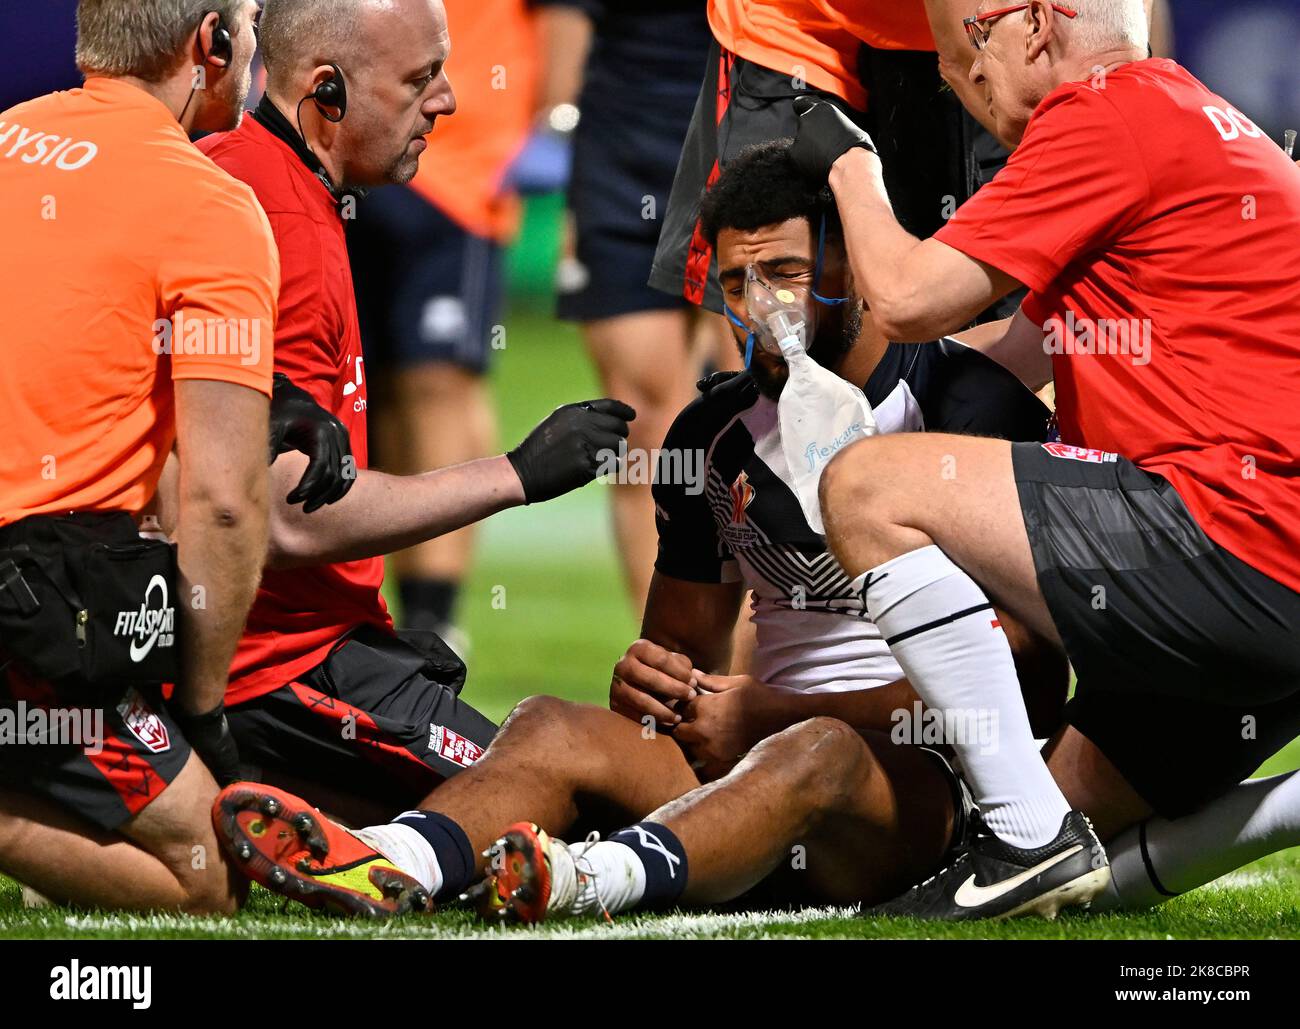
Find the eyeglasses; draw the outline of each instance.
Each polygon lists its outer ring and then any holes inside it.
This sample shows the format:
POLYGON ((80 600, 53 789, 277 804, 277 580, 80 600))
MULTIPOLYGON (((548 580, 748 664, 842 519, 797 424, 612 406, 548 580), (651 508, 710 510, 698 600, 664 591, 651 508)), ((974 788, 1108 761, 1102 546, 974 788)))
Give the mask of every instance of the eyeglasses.
MULTIPOLYGON (((992 25, 998 19, 1006 15, 1028 9, 1032 4, 1022 3, 963 19, 963 25, 973 47, 978 51, 982 51, 986 45, 992 25)), ((1054 11, 1072 19, 1076 17, 1079 11, 1054 3, 1050 5, 1054 11)))

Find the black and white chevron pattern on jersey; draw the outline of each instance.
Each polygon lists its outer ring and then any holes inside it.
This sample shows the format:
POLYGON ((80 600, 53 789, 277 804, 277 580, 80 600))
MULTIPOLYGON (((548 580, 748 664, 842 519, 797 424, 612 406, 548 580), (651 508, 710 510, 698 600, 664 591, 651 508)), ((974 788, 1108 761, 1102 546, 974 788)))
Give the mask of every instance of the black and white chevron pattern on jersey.
POLYGON ((773 542, 771 533, 764 527, 765 516, 777 515, 780 522, 797 517, 807 535, 811 532, 792 492, 782 496, 761 495, 743 512, 743 526, 733 522, 736 506, 731 483, 726 482, 714 465, 709 466, 705 492, 720 533, 735 558, 772 586, 777 595, 772 601, 780 607, 866 617, 864 597, 854 591, 850 581, 831 554, 823 548, 815 551, 791 543, 773 542))

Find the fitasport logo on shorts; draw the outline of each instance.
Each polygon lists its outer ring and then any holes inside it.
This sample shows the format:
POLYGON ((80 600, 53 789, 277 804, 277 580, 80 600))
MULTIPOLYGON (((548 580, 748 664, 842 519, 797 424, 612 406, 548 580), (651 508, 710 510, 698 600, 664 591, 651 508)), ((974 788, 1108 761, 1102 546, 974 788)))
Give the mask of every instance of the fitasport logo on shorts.
POLYGON ((161 575, 154 575, 147 586, 144 599, 138 609, 130 609, 117 612, 113 636, 130 638, 129 654, 132 662, 140 663, 156 646, 162 649, 174 646, 175 607, 170 604, 167 580, 161 575))
POLYGON ((1054 457, 1081 461, 1091 463, 1105 463, 1117 461, 1119 455, 1093 448, 1086 448, 1055 442, 1041 444, 1043 448, 1054 457))
POLYGON ((157 754, 165 752, 170 749, 170 740, 166 726, 160 717, 137 691, 132 688, 118 705, 117 710, 125 726, 149 752, 157 754))
POLYGON ((470 767, 483 755, 484 749, 477 744, 445 726, 430 723, 430 732, 428 750, 447 760, 464 767, 470 767))

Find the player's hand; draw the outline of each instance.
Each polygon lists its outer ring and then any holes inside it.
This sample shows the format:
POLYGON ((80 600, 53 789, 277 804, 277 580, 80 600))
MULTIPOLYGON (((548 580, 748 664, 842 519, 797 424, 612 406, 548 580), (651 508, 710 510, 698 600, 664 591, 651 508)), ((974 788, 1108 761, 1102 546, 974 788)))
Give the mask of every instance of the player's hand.
POLYGON ((836 160, 852 148, 862 147, 876 154, 876 149, 869 135, 852 122, 836 105, 823 98, 809 95, 794 98, 793 105, 797 118, 797 128, 794 142, 790 152, 792 160, 806 177, 819 184, 825 183, 836 160))
POLYGON ((310 459, 299 483, 286 499, 290 505, 303 503, 304 513, 309 514, 328 504, 336 502, 348 493, 356 478, 349 433, 341 422, 318 404, 306 391, 295 385, 282 373, 274 373, 270 415, 270 439, 269 460, 272 464, 279 455, 290 450, 300 451, 310 459))
POLYGON ((636 411, 617 400, 601 399, 559 407, 533 430, 524 441, 506 455, 522 483, 526 505, 549 500, 587 484, 608 468, 611 456, 617 456, 620 443, 628 438, 629 423, 636 418, 636 411))
POLYGON ((237 746, 228 724, 223 703, 211 711, 198 715, 187 715, 178 711, 172 712, 187 741, 210 771, 219 786, 223 787, 240 779, 239 755, 237 746))
POLYGON ((689 700, 682 709, 682 722, 674 731, 673 737, 684 749, 703 779, 712 780, 725 775, 749 750, 770 733, 770 704, 773 688, 748 676, 709 675, 698 671, 694 674, 703 692, 689 700))
POLYGON ((671 651, 646 639, 637 639, 615 666, 610 689, 610 706, 612 710, 640 723, 649 714, 660 727, 671 728, 682 719, 673 708, 692 699, 696 693, 696 683, 691 660, 683 654, 671 651))

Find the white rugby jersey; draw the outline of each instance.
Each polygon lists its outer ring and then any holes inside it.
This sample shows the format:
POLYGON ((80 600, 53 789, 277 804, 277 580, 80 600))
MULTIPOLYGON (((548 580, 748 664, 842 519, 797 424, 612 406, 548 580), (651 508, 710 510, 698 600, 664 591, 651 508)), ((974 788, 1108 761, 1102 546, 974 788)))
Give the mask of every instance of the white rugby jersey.
MULTIPOLYGON (((687 581, 716 583, 740 580, 751 592, 757 638, 751 674, 768 683, 810 691, 841 691, 879 687, 904 675, 866 611, 865 602, 803 516, 780 444, 776 403, 762 396, 747 372, 720 384, 687 407, 673 424, 664 445, 665 452, 703 451, 706 476, 702 493, 661 473, 654 487, 659 541, 658 572, 687 581)), ((983 355, 950 339, 926 344, 890 344, 864 389, 881 432, 949 431, 1023 440, 1045 439, 1048 409, 1011 374, 983 355)))

